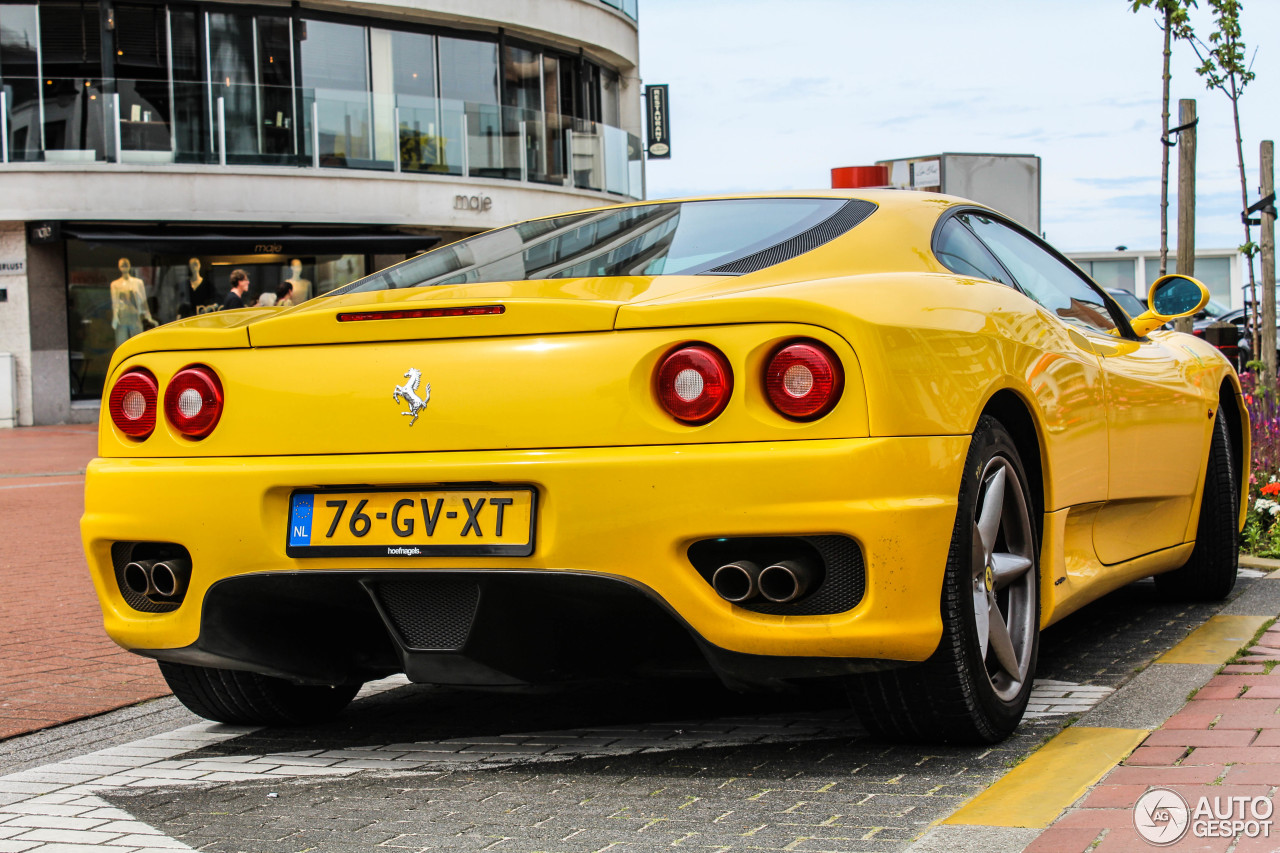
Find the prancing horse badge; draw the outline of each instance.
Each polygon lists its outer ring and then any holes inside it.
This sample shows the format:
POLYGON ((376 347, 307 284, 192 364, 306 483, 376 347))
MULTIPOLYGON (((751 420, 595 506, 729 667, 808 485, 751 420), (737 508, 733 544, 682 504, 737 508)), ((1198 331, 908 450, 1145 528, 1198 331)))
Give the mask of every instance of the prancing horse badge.
POLYGON ((410 410, 401 412, 402 415, 411 416, 410 427, 414 424, 421 412, 425 409, 430 398, 431 386, 429 382, 425 387, 420 398, 417 392, 421 379, 421 371, 416 368, 411 367, 403 376, 409 380, 403 385, 396 385, 393 394, 393 399, 398 403, 403 401, 408 403, 410 410))

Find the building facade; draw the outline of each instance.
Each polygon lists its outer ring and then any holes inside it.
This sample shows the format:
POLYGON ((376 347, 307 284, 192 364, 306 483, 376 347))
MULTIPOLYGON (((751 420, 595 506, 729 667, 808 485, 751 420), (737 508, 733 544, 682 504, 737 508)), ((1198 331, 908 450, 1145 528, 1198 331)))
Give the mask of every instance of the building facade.
MULTIPOLYGON (((1159 250, 1130 250, 1122 248, 1113 251, 1067 252, 1066 255, 1103 287, 1123 289, 1145 300, 1150 286, 1160 275, 1159 250)), ((1196 252, 1193 275, 1205 284, 1213 300, 1226 308, 1241 308, 1248 299, 1244 256, 1236 249, 1201 249, 1196 252)), ((1176 253, 1171 250, 1167 258, 1166 269, 1168 273, 1177 273, 1176 253)))
POLYGON ((118 344, 149 327, 221 306, 234 268, 249 273, 247 304, 285 289, 292 302, 304 301, 439 243, 525 218, 644 197, 636 0, 418 0, 253 2, 164 2, 160 0, 0 0, 0 351, 13 354, 18 424, 95 421, 110 356, 118 344))

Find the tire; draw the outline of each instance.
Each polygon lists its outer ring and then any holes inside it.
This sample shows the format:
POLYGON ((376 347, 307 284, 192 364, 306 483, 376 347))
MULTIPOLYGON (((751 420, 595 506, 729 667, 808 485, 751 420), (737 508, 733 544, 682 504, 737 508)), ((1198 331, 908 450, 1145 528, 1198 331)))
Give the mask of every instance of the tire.
POLYGON ((1236 580, 1238 564, 1238 524, 1239 496, 1231 448, 1231 438, 1220 408, 1215 419, 1198 520, 1195 546, 1187 563, 1174 571, 1155 576, 1155 581, 1161 594, 1172 599, 1200 601, 1214 601, 1224 599, 1232 590, 1236 580))
POLYGON ((209 720, 231 724, 280 726, 301 725, 325 721, 334 717, 348 705, 359 689, 360 684, 331 686, 298 685, 285 680, 252 673, 161 661, 159 665, 163 676, 176 697, 192 712, 209 720))
POLYGON ((1019 455, 1008 431, 995 419, 985 415, 979 419, 966 459, 958 497, 958 511, 945 570, 941 602, 942 636, 937 650, 922 664, 858 677, 847 684, 850 700, 864 724, 878 737, 928 743, 989 744, 1002 740, 1016 729, 1026 708, 1037 659, 1039 635, 1039 541, 1036 508, 1019 455), (998 515, 991 509, 1000 500, 998 515))

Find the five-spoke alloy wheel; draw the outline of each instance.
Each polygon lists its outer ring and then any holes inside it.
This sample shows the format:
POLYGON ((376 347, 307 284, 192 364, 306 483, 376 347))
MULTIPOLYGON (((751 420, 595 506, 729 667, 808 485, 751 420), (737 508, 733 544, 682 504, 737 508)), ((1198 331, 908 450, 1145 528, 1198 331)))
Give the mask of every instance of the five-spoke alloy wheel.
POLYGON ((1030 514, 1020 476, 1008 457, 994 456, 987 462, 980 478, 979 494, 971 539, 972 597, 976 635, 991 687, 999 698, 1006 701, 1014 700, 1028 679, 1035 645, 1037 612, 1035 542, 1030 514))

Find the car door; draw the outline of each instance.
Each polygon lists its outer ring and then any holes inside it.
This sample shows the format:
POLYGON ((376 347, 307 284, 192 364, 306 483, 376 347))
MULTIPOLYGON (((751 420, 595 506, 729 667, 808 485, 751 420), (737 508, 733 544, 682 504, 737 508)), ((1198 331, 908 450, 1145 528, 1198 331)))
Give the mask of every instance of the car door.
POLYGON ((1195 382, 1201 361, 1192 350, 1181 347, 1172 333, 1156 333, 1149 339, 1135 339, 1118 307, 1070 263, 1030 235, 995 218, 974 215, 970 223, 975 233, 1012 274, 1022 291, 1079 334, 1099 360, 1104 376, 1107 435, 1107 499, 1094 521, 1094 547, 1100 561, 1109 565, 1184 542, 1209 436, 1205 404, 1195 382))
MULTIPOLYGON (((1073 327, 1030 318, 1031 328, 1016 336, 1029 343, 1024 352, 1013 354, 1009 370, 1023 377, 1036 405, 1038 419, 1043 426, 1044 451, 1050 464, 1044 511, 1052 512, 1072 506, 1104 503, 1107 497, 1107 443, 1105 386, 1100 361, 1090 342, 1073 327)), ((957 274, 1005 284, 1016 291, 1015 279, 972 232, 976 213, 960 212, 941 222, 934 244, 934 255, 949 269, 957 274)), ((1015 316, 1027 318, 1027 312, 1019 310, 1015 316)))

